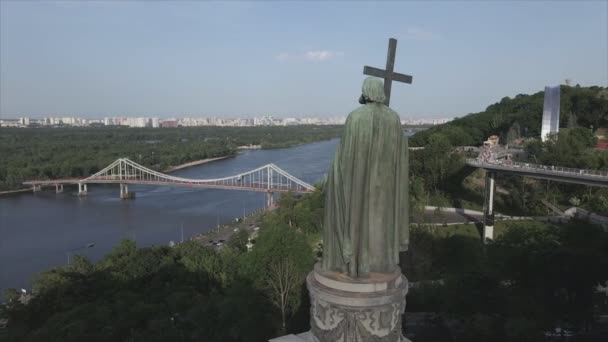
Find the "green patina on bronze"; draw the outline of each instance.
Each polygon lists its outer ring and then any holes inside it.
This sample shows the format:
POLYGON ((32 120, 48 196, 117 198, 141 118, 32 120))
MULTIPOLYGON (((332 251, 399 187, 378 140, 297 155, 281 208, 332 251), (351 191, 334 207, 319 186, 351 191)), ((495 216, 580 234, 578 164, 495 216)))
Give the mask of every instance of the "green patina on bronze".
POLYGON ((409 233, 408 142, 403 133, 398 114, 384 104, 384 89, 382 80, 370 77, 363 82, 363 96, 368 102, 348 115, 346 129, 339 145, 329 173, 326 188, 326 199, 324 223, 324 252, 322 265, 324 270, 347 273, 352 277, 367 277, 370 272, 393 272, 399 263, 399 252, 407 249, 409 242, 409 233))

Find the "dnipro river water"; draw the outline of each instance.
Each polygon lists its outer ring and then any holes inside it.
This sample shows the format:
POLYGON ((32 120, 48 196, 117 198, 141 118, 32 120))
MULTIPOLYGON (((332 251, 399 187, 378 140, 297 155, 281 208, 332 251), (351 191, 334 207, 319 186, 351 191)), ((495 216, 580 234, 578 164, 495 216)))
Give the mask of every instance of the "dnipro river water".
MULTIPOLYGON (((26 193, 0 197, 0 301, 5 288, 31 288, 31 277, 37 273, 52 267, 66 265, 69 256, 80 254, 94 261, 99 260, 124 238, 134 239, 139 246, 167 244, 171 241, 180 241, 182 224, 185 239, 214 228, 219 223, 227 223, 242 215, 263 208, 265 204, 265 193, 244 191, 188 188, 161 186, 129 186, 129 190, 136 192, 135 200, 119 200, 119 185, 88 185, 89 196, 78 198, 76 187, 66 187, 64 193, 55 194, 54 188, 38 193, 26 193)), ((321 179, 327 172, 339 140, 332 140, 283 149, 259 150, 249 150, 235 157, 176 171, 173 175, 189 178, 212 178, 234 175, 272 162, 292 175, 312 184, 321 179)))

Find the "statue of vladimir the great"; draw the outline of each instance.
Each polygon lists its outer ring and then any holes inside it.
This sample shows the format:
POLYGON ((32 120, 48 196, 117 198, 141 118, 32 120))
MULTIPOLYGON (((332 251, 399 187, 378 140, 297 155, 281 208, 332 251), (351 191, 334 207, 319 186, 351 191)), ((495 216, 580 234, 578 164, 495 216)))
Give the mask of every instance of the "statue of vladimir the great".
POLYGON ((384 104, 385 98, 383 83, 379 78, 368 77, 364 80, 360 102, 363 106, 350 113, 346 122, 346 129, 337 150, 327 179, 324 224, 323 270, 345 273, 354 278, 367 278, 372 273, 393 273, 398 265, 400 251, 407 250, 409 242, 409 223, 408 144, 403 132, 398 114, 384 104))

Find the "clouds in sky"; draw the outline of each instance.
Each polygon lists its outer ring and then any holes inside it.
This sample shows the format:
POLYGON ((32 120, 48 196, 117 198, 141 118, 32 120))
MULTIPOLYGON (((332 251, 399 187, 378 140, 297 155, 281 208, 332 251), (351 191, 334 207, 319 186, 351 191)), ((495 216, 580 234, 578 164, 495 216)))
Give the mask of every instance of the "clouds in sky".
MULTIPOLYGON (((325 62, 343 56, 345 52, 336 50, 322 49, 304 49, 302 50, 288 52, 284 51, 276 55, 276 59, 281 62, 293 61, 316 62, 325 62)), ((431 41, 438 40, 442 37, 440 34, 434 31, 419 27, 413 26, 407 28, 396 36, 395 38, 402 40, 425 41, 431 41)))
POLYGON ((282 62, 289 61, 298 61, 321 62, 328 61, 337 57, 343 56, 345 54, 341 51, 325 50, 305 50, 307 51, 293 52, 283 52, 277 55, 277 59, 282 62))

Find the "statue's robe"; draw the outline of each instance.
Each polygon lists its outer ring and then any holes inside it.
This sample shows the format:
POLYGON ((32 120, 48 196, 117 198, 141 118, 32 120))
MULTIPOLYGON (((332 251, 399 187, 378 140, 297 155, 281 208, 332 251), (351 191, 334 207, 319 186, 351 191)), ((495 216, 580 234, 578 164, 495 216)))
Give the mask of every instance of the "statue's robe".
POLYGON ((398 114, 382 103, 373 102, 366 104, 349 114, 346 123, 346 129, 339 145, 327 179, 324 224, 323 249, 323 260, 322 265, 324 270, 348 273, 352 277, 368 277, 370 272, 378 272, 387 273, 395 270, 399 261, 399 252, 407 249, 409 242, 409 219, 408 144, 403 132, 398 114))

